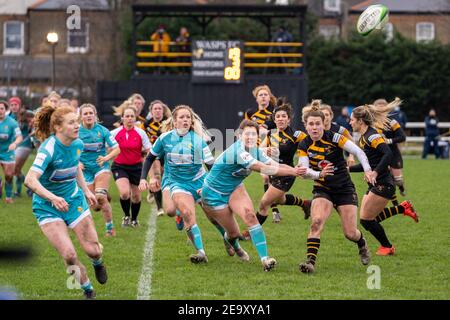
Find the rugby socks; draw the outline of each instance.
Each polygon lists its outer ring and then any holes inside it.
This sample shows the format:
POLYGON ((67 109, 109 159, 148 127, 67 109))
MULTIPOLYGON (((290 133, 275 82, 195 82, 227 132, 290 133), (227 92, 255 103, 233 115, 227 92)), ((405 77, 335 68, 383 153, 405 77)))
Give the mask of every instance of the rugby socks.
POLYGON ((11 182, 6 181, 6 178, 5 181, 5 190, 6 198, 11 198, 12 196, 13 188, 13 184, 12 180, 11 182))
POLYGON ((140 210, 141 204, 141 202, 139 202, 135 203, 131 202, 131 213, 132 217, 131 219, 132 221, 136 221, 140 210))
POLYGON ((259 213, 258 211, 256 214, 256 216, 258 221, 260 225, 264 224, 265 220, 266 222, 267 216, 264 216, 259 213))
POLYGON ((387 208, 386 208, 375 218, 377 222, 381 222, 395 215, 402 213, 406 212, 405 211, 404 207, 400 205, 396 205, 398 206, 387 208))
POLYGON ((125 216, 129 217, 130 216, 130 212, 131 200, 129 199, 123 200, 125 199, 120 199, 120 203, 123 211, 125 215, 125 216))
POLYGON ((368 220, 360 219, 360 221, 361 225, 375 237, 380 243, 383 247, 386 247, 391 248, 392 246, 387 237, 383 227, 382 227, 380 223, 375 220, 368 220))
POLYGON ((156 205, 157 205, 157 209, 160 210, 162 207, 162 191, 160 191, 162 190, 158 191, 154 193, 153 193, 156 205))
POLYGON ((86 292, 87 291, 92 291, 94 289, 89 279, 83 284, 81 284, 81 289, 86 292))
POLYGON ((320 238, 308 238, 307 241, 307 254, 306 252, 307 260, 309 260, 314 266, 317 256, 320 246, 320 238))
POLYGON ((285 196, 286 200, 284 204, 284 205, 297 206, 303 206, 304 202, 300 197, 297 197, 291 194, 286 194, 285 196))
POLYGON ((106 222, 105 227, 106 231, 110 231, 115 228, 114 227, 113 221, 111 221, 107 223, 106 222))
POLYGON ((391 197, 391 201, 394 206, 398 206, 399 205, 397 197, 398 196, 394 193, 395 194, 391 197))
POLYGON ((16 177, 16 190, 17 194, 19 194, 20 195, 22 191, 22 186, 24 182, 25 177, 23 176, 25 175, 21 174, 20 175, 16 177))
POLYGON ((394 182, 396 186, 398 186, 401 191, 404 192, 404 186, 403 175, 398 175, 400 176, 394 176, 394 182))
POLYGON ((99 266, 103 264, 102 258, 101 257, 98 259, 91 259, 92 263, 92 264, 94 267, 99 266))
POLYGON ((205 253, 202 240, 201 232, 197 224, 196 224, 187 229, 186 231, 189 238, 193 244, 196 249, 200 252, 204 254, 206 254, 205 253))
POLYGON ((238 250, 240 249, 239 238, 229 238, 227 234, 225 234, 224 239, 235 249, 233 250, 238 250))
POLYGON ((258 224, 253 226, 248 229, 249 231, 252 242, 256 249, 259 256, 261 260, 262 261, 268 257, 268 252, 266 238, 265 234, 261 225, 259 224, 258 224))
MULTIPOLYGON (((213 224, 218 231, 219 231, 223 238, 225 238, 225 233, 226 235, 225 229, 214 219, 210 217, 208 217, 209 221, 213 224)), ((177 211, 177 216, 178 214, 178 209, 177 211)))
POLYGON ((355 242, 358 246, 358 248, 361 248, 365 246, 366 244, 366 242, 361 231, 360 230, 361 235, 360 239, 356 241, 352 241, 355 242))

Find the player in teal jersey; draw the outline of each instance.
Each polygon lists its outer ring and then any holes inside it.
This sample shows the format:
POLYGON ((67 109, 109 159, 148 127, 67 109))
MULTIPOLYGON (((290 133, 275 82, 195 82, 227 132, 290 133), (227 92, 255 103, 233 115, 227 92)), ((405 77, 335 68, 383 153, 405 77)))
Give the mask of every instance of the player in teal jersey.
POLYGON ((69 272, 74 274, 81 286, 87 299, 95 298, 95 292, 87 274, 86 269, 79 259, 68 232, 68 228, 73 230, 76 235, 82 249, 92 261, 97 280, 102 284, 106 283, 107 279, 106 269, 102 260, 102 246, 99 242, 94 223, 88 207, 97 203, 95 196, 88 188, 79 165, 79 160, 83 147, 83 143, 78 137, 79 127, 78 116, 74 113, 72 108, 66 107, 55 108, 50 105, 46 105, 37 112, 35 119, 36 135, 39 140, 43 142, 25 179, 25 183, 34 193, 32 205, 32 209, 42 231, 64 260, 69 272))
MULTIPOLYGON (((5 178, 5 192, 6 194, 5 203, 13 203, 12 197, 13 187, 13 182, 15 159, 15 155, 14 151, 22 140, 20 129, 16 121, 12 118, 6 115, 10 105, 5 101, 0 101, 0 165, 3 170, 5 178)), ((3 187, 0 176, 0 196, 1 196, 3 187)))
POLYGON ((114 158, 120 153, 120 149, 117 143, 110 133, 108 129, 98 123, 97 111, 94 105, 90 104, 83 104, 79 109, 81 124, 79 132, 79 138, 84 142, 84 148, 80 158, 80 165, 83 171, 84 176, 89 189, 95 194, 98 204, 93 207, 94 211, 102 210, 105 223, 106 236, 115 236, 116 232, 113 223, 112 209, 108 199, 108 192, 111 175, 109 161, 114 158), (106 148, 111 148, 110 152, 107 154, 106 148))
POLYGON ((233 246, 234 250, 241 260, 248 261, 250 256, 240 247, 238 239, 240 235, 239 227, 232 213, 237 213, 248 227, 251 239, 257 251, 265 271, 271 270, 276 265, 276 260, 268 256, 267 244, 265 234, 256 217, 252 201, 243 184, 243 180, 250 175, 251 171, 256 171, 266 174, 284 176, 298 176, 306 174, 306 168, 294 167, 277 163, 263 154, 262 150, 257 147, 257 142, 259 134, 259 127, 257 123, 246 119, 241 122, 239 129, 240 134, 239 139, 219 156, 205 179, 201 194, 204 209, 208 216, 213 218, 226 230, 225 239, 233 246))
MULTIPOLYGON (((16 191, 14 194, 15 196, 20 197, 25 176, 23 175, 22 170, 25 163, 32 151, 34 147, 32 141, 33 130, 34 112, 26 109, 22 107, 18 114, 17 120, 22 134, 23 140, 18 146, 15 151, 15 169, 16 191)), ((27 194, 31 196, 29 190, 27 190, 27 194)))
POLYGON ((202 187, 205 174, 202 164, 210 165, 215 161, 203 137, 198 134, 203 130, 197 126, 199 122, 194 121, 194 114, 191 108, 184 105, 175 108, 173 112, 173 122, 175 129, 165 133, 158 138, 146 159, 142 171, 139 189, 143 191, 148 189, 148 184, 146 180, 148 172, 156 158, 167 157, 165 169, 169 168, 170 180, 170 190, 176 209, 178 209, 184 221, 185 229, 188 235, 197 251, 197 253, 190 256, 191 263, 200 263, 207 262, 207 258, 204 250, 200 229, 196 223, 195 210, 195 203, 201 200, 198 192, 202 187))

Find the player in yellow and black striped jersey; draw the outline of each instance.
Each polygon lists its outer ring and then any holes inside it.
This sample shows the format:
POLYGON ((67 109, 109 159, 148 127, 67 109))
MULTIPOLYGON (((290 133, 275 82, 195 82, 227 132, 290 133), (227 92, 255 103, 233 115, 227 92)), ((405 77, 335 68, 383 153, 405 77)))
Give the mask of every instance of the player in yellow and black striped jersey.
MULTIPOLYGON (((265 149, 267 154, 275 161, 280 164, 294 166, 294 158, 298 145, 307 135, 301 131, 295 131, 289 126, 292 115, 292 110, 290 104, 284 103, 280 106, 276 107, 273 115, 273 119, 277 126, 277 130, 269 131, 268 135, 261 145, 261 148, 265 149)), ((263 196, 260 202, 259 211, 255 214, 261 226, 266 221, 268 214, 268 210, 271 205, 275 204, 300 206, 303 210, 305 215, 305 219, 309 218, 310 200, 304 200, 292 194, 286 194, 291 188, 295 181, 295 177, 287 176, 274 176, 269 176, 270 186, 263 196)), ((273 212, 273 221, 277 223, 282 219, 278 212, 273 212)), ((244 238, 249 239, 248 231, 243 231, 244 238)))
POLYGON ((389 130, 383 130, 383 133, 386 139, 386 142, 390 148, 393 155, 392 160, 390 164, 390 169, 393 176, 395 185, 398 186, 401 196, 406 196, 406 192, 404 184, 403 175, 403 160, 401 152, 398 144, 406 141, 406 135, 397 120, 389 118, 389 130))
MULTIPOLYGON (((391 208, 385 208, 395 191, 394 181, 390 172, 389 168, 392 158, 392 153, 386 142, 384 136, 372 126, 387 127, 389 120, 386 114, 397 105, 398 101, 395 101, 381 110, 370 105, 361 106, 353 110, 350 122, 354 131, 361 134, 359 144, 367 156, 372 170, 372 180, 369 184, 369 189, 367 193, 363 198, 360 211, 360 221, 364 228, 370 232, 380 242, 381 246, 376 253, 383 256, 395 254, 395 249, 388 239, 384 230, 380 222, 396 214, 402 213, 411 217, 418 223, 418 217, 412 205, 408 200, 401 203, 401 204, 391 208)), ((350 167, 350 171, 360 171, 362 166, 359 165, 350 167)))
POLYGON ((369 263, 370 257, 367 245, 362 233, 356 226, 358 201, 356 191, 347 169, 347 164, 343 154, 344 150, 357 156, 368 177, 371 169, 364 152, 351 141, 341 134, 324 130, 324 114, 319 108, 321 103, 315 99, 311 104, 303 109, 303 119, 308 135, 298 146, 299 164, 305 167, 311 167, 315 172, 332 166, 335 174, 328 176, 319 175, 314 178, 313 197, 311 211, 311 226, 307 241, 307 260, 299 265, 300 272, 310 273, 315 271, 315 264, 320 244, 320 236, 325 224, 331 213, 334 206, 339 213, 345 237, 357 244, 361 261, 365 265, 369 263))
MULTIPOLYGON (((262 85, 254 88, 252 92, 258 106, 255 108, 249 109, 245 112, 244 117, 245 119, 255 121, 259 126, 259 138, 257 144, 259 146, 266 136, 269 130, 275 129, 276 127, 271 117, 274 108, 277 104, 277 99, 272 93, 270 88, 266 85, 262 85)), ((268 190, 269 184, 269 178, 267 175, 261 174, 263 178, 264 188, 264 192, 268 190)), ((275 205, 272 209, 276 214, 280 214, 278 209, 275 205)))
MULTIPOLYGON (((171 115, 170 110, 162 101, 158 100, 153 100, 149 106, 149 110, 148 119, 144 119, 140 126, 146 133, 152 145, 153 145, 161 133, 160 129, 162 122, 166 120, 171 115)), ((154 184, 157 180, 161 183, 161 179, 163 167, 163 161, 158 161, 154 166, 150 173, 150 182, 154 184)), ((148 198, 149 201, 152 194, 154 196, 158 211, 158 216, 164 215, 164 211, 162 207, 162 199, 163 197, 161 189, 158 191, 153 193, 149 191, 148 198)))
MULTIPOLYGON (((403 161, 400 149, 398 144, 406 141, 406 135, 403 130, 398 121, 388 115, 389 123, 389 127, 382 131, 390 148, 393 154, 392 160, 390 165, 390 169, 393 176, 395 185, 398 187, 402 196, 406 196, 406 192, 404 184, 403 173, 403 161)), ((384 99, 377 99, 374 103, 375 108, 381 108, 385 107, 389 103, 384 99)), ((399 205, 395 193, 392 201, 394 205, 399 205)))
MULTIPOLYGON (((325 130, 329 130, 333 132, 338 133, 344 136, 348 139, 352 141, 353 141, 353 138, 351 134, 345 127, 341 126, 336 123, 331 121, 333 120, 334 114, 330 105, 320 102, 320 105, 319 110, 323 113, 325 117, 324 124, 324 128, 325 130)), ((354 164, 355 163, 353 155, 345 152, 344 153, 347 157, 347 165, 350 166, 354 164)))

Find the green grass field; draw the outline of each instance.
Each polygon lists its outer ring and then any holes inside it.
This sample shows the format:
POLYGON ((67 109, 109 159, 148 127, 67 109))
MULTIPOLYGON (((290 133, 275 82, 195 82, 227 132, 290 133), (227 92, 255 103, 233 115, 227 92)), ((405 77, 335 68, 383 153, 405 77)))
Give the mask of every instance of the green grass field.
MULTIPOLYGON (((274 272, 264 273, 251 242, 240 242, 251 256, 250 263, 243 263, 236 258, 227 256, 218 233, 206 219, 200 208, 196 211, 209 261, 208 265, 192 265, 187 258, 193 251, 185 233, 177 231, 173 220, 165 216, 156 219, 156 233, 153 251, 153 259, 146 275, 151 276, 150 299, 314 299, 450 299, 450 216, 449 209, 450 165, 449 161, 421 160, 410 159, 405 161, 405 173, 408 197, 414 204, 420 215, 420 223, 416 224, 408 217, 396 216, 382 223, 389 237, 396 247, 396 256, 379 257, 374 254, 378 244, 372 236, 365 232, 372 254, 372 265, 379 266, 381 271, 381 288, 372 290, 367 288, 368 269, 360 264, 356 246, 344 238, 337 214, 333 214, 326 226, 321 238, 321 245, 314 275, 306 275, 298 272, 298 264, 305 259, 305 244, 310 220, 304 221, 302 211, 295 207, 280 207, 283 218, 281 224, 273 224, 269 218, 264 226, 269 246, 269 254, 277 259, 278 264, 274 272)), ((82 299, 81 290, 68 290, 66 284, 68 277, 63 262, 41 232, 31 211, 31 200, 24 196, 11 205, 0 204, 1 219, 0 244, 32 244, 35 256, 28 264, 16 263, 0 265, 0 287, 14 287, 26 299, 82 299)), ((121 229, 120 224, 122 215, 115 185, 112 190, 114 216, 117 232, 117 238, 105 238, 103 221, 100 213, 94 213, 100 240, 104 246, 104 260, 108 266, 109 282, 103 286, 95 282, 93 271, 88 259, 77 246, 79 256, 88 269, 99 299, 136 299, 143 265, 144 250, 152 206, 143 201, 140 218, 141 225, 140 229, 121 229)), ((246 186, 256 206, 262 194, 262 183, 259 174, 254 174, 246 180, 246 186)), ((311 197, 311 182, 298 180, 291 192, 304 197, 311 197)), ((366 190, 361 174, 353 174, 360 199, 366 190)))

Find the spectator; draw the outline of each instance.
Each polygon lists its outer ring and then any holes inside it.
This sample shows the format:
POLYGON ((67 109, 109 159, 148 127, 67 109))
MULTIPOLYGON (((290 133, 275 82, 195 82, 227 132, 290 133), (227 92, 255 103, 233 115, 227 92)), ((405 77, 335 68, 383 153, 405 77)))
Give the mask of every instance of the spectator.
POLYGON ((181 27, 179 32, 179 36, 176 39, 176 41, 179 45, 179 51, 182 52, 190 52, 190 42, 191 40, 190 35, 187 28, 185 27, 181 27))
POLYGON ((352 128, 350 124, 350 116, 348 107, 343 107, 341 110, 341 115, 338 116, 336 120, 336 123, 341 126, 352 132, 352 128))
MULTIPOLYGON (((164 25, 160 25, 156 31, 151 35, 151 41, 153 41, 153 52, 162 54, 158 57, 158 62, 164 62, 168 59, 166 59, 166 55, 169 51, 169 44, 171 40, 170 36, 165 29, 164 25)), ((162 67, 158 67, 158 72, 160 72, 162 67)))
POLYGON ((153 51, 156 52, 165 53, 169 52, 169 43, 171 40, 170 36, 165 29, 164 25, 160 25, 158 29, 151 35, 151 40, 154 41, 153 47, 153 51))
MULTIPOLYGON (((179 52, 183 53, 187 53, 191 51, 190 44, 191 39, 187 28, 185 27, 181 27, 180 30, 179 35, 176 39, 176 43, 178 44, 178 48, 179 52)), ((188 57, 182 56, 178 58, 178 62, 190 62, 190 58, 188 57)), ((183 73, 187 73, 190 69, 186 67, 181 67, 180 69, 183 73)))
POLYGON ((439 136, 439 131, 438 126, 439 120, 436 115, 436 111, 433 109, 431 109, 428 116, 425 119, 425 132, 426 138, 424 143, 424 147, 422 157, 424 159, 426 159, 428 154, 430 153, 431 143, 433 143, 434 152, 436 159, 440 158, 440 153, 438 144, 439 136))
MULTIPOLYGON (((291 42, 293 41, 293 37, 287 30, 285 26, 280 26, 274 38, 274 41, 277 42, 291 42)), ((288 47, 284 47, 284 46, 279 48, 281 52, 286 52, 288 51, 288 47)))

